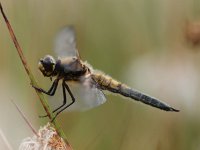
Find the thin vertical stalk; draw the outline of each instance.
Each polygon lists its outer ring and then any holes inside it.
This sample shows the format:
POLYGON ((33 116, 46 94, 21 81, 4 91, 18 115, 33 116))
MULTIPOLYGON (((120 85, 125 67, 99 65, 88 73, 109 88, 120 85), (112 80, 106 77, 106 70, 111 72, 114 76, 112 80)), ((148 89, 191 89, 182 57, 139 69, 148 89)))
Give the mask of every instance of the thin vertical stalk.
MULTIPOLYGON (((0 4, 0 10, 2 15, 4 19, 8 29, 11 37, 18 53, 24 67, 26 72, 27 73, 31 83, 31 85, 38 87, 38 85, 32 73, 25 57, 23 53, 22 49, 19 44, 17 39, 11 26, 8 19, 7 18, 3 10, 1 3, 0 4)), ((49 106, 47 101, 42 93, 35 90, 43 107, 45 110, 50 120, 52 120, 52 119, 54 116, 49 106)), ((71 150, 72 150, 72 148, 67 140, 65 135, 61 128, 59 126, 56 122, 56 119, 54 119, 52 123, 56 129, 57 133, 63 138, 68 146, 68 149, 71 150)))

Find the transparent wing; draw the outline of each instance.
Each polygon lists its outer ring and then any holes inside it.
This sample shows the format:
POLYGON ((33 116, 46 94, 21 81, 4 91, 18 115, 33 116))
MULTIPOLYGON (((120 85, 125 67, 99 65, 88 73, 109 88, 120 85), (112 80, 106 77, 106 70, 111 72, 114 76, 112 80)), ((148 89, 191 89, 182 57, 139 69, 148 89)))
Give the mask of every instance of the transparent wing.
POLYGON ((106 101, 106 99, 102 91, 95 87, 96 86, 90 87, 86 85, 83 85, 79 83, 70 83, 69 85, 72 91, 73 92, 76 99, 76 101, 70 108, 69 106, 69 111, 74 111, 78 110, 82 111, 90 109, 98 106, 102 104, 106 101))
MULTIPOLYGON (((97 88, 95 84, 91 84, 90 79, 88 79, 83 82, 67 82, 68 85, 76 100, 74 104, 67 108, 66 111, 84 111, 98 106, 104 103, 106 100, 105 96, 103 92, 97 88)), ((63 99, 62 88, 60 88, 56 95, 56 100, 54 97, 50 102, 53 106, 55 108, 61 105, 63 99)), ((67 92, 67 103, 71 102, 71 98, 67 92)))
POLYGON ((79 57, 79 54, 77 49, 76 48, 76 40, 75 31, 73 27, 72 26, 68 26, 63 28, 62 28, 57 34, 55 38, 54 49, 55 53, 56 51, 57 56, 62 57, 79 57))

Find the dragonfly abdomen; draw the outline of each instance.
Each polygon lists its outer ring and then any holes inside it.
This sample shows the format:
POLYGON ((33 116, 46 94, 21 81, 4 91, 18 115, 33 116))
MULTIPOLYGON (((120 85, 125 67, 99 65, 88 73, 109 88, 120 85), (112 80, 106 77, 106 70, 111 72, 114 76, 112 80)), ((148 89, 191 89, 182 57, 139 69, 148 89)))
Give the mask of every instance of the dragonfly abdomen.
POLYGON ((126 97, 128 97, 146 104, 163 110, 168 111, 178 111, 167 104, 157 99, 141 93, 135 90, 134 90, 126 85, 119 82, 106 75, 102 74, 93 74, 92 76, 93 78, 98 84, 102 90, 107 90, 111 92, 120 94, 126 97))

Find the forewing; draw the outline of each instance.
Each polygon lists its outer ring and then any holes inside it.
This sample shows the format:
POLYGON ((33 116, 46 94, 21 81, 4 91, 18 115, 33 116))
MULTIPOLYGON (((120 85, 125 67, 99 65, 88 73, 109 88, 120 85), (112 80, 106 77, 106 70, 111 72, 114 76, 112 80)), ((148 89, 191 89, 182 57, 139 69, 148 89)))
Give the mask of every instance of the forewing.
POLYGON ((76 40, 75 31, 73 27, 72 26, 69 26, 62 28, 57 34, 55 38, 54 51, 56 52, 57 56, 62 57, 79 57, 79 54, 77 49, 76 48, 76 40))
MULTIPOLYGON (((84 111, 98 106, 104 103, 106 100, 104 93, 99 89, 97 87, 91 80, 92 79, 86 79, 88 80, 84 80, 84 82, 67 82, 68 85, 76 100, 74 104, 67 108, 65 111, 84 111)), ((50 102, 52 106, 53 104, 54 109, 58 107, 62 104, 63 99, 63 95, 61 91, 62 89, 63 88, 59 88, 55 98, 54 96, 50 102)), ((67 96, 67 103, 68 105, 71 101, 71 98, 67 92, 66 90, 67 96)))

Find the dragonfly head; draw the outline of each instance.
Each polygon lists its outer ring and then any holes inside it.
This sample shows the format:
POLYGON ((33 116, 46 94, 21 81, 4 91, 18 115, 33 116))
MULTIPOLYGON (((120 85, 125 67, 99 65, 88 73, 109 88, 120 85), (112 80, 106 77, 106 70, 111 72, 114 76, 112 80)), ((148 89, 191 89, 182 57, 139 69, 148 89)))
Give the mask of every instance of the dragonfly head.
POLYGON ((48 55, 47 55, 43 58, 41 58, 38 64, 38 67, 40 71, 41 71, 43 75, 47 77, 51 77, 53 74, 55 68, 56 62, 55 60, 52 56, 48 55))

